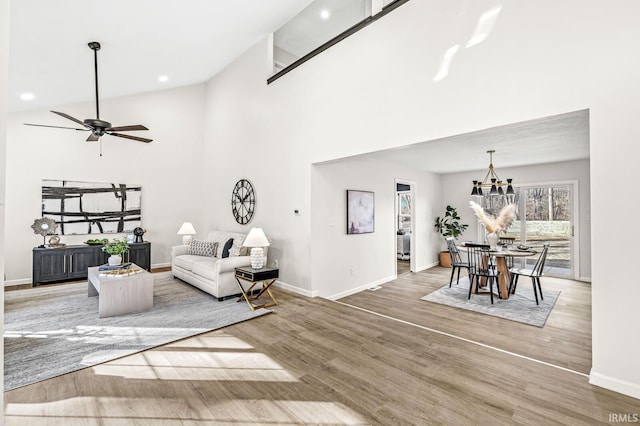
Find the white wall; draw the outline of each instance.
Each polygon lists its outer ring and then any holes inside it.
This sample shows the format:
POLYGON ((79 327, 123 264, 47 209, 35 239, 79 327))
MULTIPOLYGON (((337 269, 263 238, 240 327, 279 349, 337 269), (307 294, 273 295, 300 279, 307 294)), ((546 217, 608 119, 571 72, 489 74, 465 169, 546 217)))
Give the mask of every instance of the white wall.
MULTIPOLYGON (((148 230, 143 239, 152 243, 151 261, 154 266, 168 265, 170 261, 170 247, 182 241, 176 233, 183 221, 192 221, 199 232, 203 226, 201 194, 203 172, 201 155, 203 143, 204 84, 122 98, 101 100, 100 116, 115 125, 144 124, 151 130, 135 133, 154 140, 148 144, 111 136, 103 136, 103 157, 99 156, 99 143, 84 142, 88 133, 69 130, 26 126, 22 123, 32 123, 67 126, 75 124, 47 111, 41 110, 9 114, 7 143, 6 238, 8 248, 5 259, 7 285, 31 282, 32 268, 31 249, 43 243, 42 236, 34 234, 30 226, 34 219, 41 217, 41 191, 42 179, 49 179, 136 184, 142 185, 142 227, 148 230)), ((52 108, 80 119, 93 117, 96 109, 92 103, 52 108)), ((86 235, 65 235, 60 238, 65 244, 80 244, 90 237, 86 235)), ((109 238, 118 236, 110 233, 109 238)))
MULTIPOLYGON (((310 164, 586 108, 590 109, 591 137, 593 344, 592 382, 640 397, 640 371, 634 363, 640 356, 640 342, 635 338, 640 315, 635 305, 640 296, 640 287, 628 279, 628 271, 616 267, 617 249, 638 238, 638 228, 625 226, 625 232, 616 232, 617 222, 612 221, 612 212, 634 212, 629 171, 635 170, 633 146, 640 136, 637 115, 640 99, 637 75, 640 68, 640 57, 634 54, 640 30, 635 21, 640 12, 640 2, 621 0, 614 5, 604 0, 585 2, 577 0, 528 2, 483 0, 413 0, 267 86, 267 41, 257 45, 207 85, 207 178, 214 192, 225 195, 217 212, 218 201, 207 200, 205 210, 211 213, 211 224, 234 228, 227 201, 234 180, 243 176, 255 182, 260 199, 255 223, 276 239, 274 246, 280 251, 283 280, 309 292, 314 274, 309 254, 330 250, 309 237, 323 231, 309 221, 308 208, 322 201, 310 192, 310 164), (482 43, 466 48, 480 15, 498 4, 503 7, 492 33, 482 43), (446 79, 433 81, 446 50, 460 44, 446 79), (292 208, 302 208, 303 216, 293 217, 292 208)), ((332 283, 318 284, 320 293, 332 283)), ((335 278, 349 283, 349 275, 335 278)))
POLYGON ((434 174, 409 169, 396 163, 363 158, 353 158, 324 164, 314 165, 312 169, 312 240, 311 275, 312 287, 319 296, 336 299, 396 278, 396 217, 395 213, 396 195, 395 179, 411 181, 414 194, 414 245, 411 249, 411 256, 415 258, 414 268, 418 271, 436 265, 441 239, 433 230, 434 207, 440 200, 440 177, 434 174), (346 189, 373 191, 375 198, 375 233, 346 235, 346 189))

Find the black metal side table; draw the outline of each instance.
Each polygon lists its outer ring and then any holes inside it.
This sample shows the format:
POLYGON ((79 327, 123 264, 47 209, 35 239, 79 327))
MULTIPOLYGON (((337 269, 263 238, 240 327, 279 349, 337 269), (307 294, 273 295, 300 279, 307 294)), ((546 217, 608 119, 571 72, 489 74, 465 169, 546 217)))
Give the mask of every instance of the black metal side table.
POLYGON ((279 268, 268 268, 254 269, 249 266, 235 268, 235 277, 243 297, 238 299, 238 301, 244 299, 248 304, 252 311, 260 308, 277 305, 277 302, 269 287, 275 282, 279 276, 279 268), (254 304, 265 292, 271 300, 261 304, 254 304), (256 296, 252 295, 253 287, 262 282, 262 288, 256 296), (246 289, 242 285, 241 280, 252 284, 246 289))

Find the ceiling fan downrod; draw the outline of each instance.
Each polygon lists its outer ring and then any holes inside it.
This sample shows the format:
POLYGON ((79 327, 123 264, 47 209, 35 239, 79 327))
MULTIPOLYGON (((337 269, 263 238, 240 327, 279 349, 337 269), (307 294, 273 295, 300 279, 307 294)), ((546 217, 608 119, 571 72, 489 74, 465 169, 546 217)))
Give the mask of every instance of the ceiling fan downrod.
POLYGON ((98 99, 99 101, 98 86, 98 68, 97 51, 100 50, 101 46, 99 42, 89 42, 88 45, 94 52, 94 59, 95 81, 95 86, 96 108, 96 119, 100 119, 99 110, 99 104, 98 99))

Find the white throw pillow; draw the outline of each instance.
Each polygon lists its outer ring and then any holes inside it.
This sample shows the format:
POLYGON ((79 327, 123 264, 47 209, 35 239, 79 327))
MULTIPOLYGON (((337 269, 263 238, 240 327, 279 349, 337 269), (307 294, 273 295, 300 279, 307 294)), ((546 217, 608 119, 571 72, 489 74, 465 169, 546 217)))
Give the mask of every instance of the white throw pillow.
POLYGON ((229 257, 245 256, 249 254, 249 250, 247 247, 243 247, 242 244, 242 240, 239 239, 235 237, 232 246, 229 250, 229 257))

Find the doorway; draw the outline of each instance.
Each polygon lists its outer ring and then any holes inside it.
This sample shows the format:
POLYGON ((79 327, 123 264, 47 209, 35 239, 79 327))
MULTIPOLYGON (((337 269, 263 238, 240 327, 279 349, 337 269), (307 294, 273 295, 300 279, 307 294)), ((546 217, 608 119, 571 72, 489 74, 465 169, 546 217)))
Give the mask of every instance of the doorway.
POLYGON ((415 201, 414 194, 414 190, 415 183, 408 181, 396 179, 395 184, 395 227, 396 233, 395 237, 396 275, 397 277, 415 270, 414 266, 415 260, 413 254, 415 251, 414 230, 415 232, 414 219, 414 207, 415 201))

